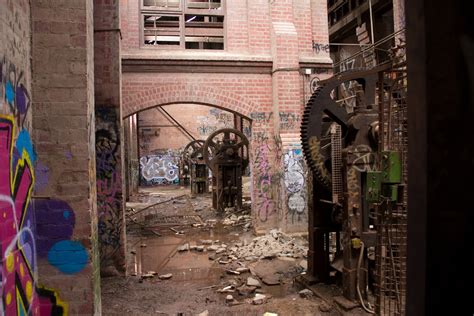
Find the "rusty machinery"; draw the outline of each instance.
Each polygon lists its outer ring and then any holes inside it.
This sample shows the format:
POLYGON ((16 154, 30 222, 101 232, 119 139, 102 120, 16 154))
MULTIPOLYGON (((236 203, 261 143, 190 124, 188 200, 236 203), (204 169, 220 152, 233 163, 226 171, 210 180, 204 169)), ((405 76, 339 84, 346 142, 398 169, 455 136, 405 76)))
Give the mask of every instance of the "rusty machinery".
POLYGON ((235 129, 225 128, 213 132, 207 139, 203 146, 203 155, 206 163, 212 171, 212 183, 213 205, 214 209, 221 211, 228 207, 234 207, 241 210, 242 204, 242 176, 249 162, 249 149, 248 151, 249 142, 247 138, 241 131, 235 129))
MULTIPOLYGON (((393 72, 393 64, 389 62, 368 70, 347 71, 321 82, 319 87, 312 96, 305 107, 301 128, 301 137, 305 158, 312 172, 313 180, 310 205, 309 230, 308 274, 307 282, 332 282, 331 276, 338 275, 342 276, 343 291, 346 298, 361 301, 362 306, 367 298, 367 285, 371 288, 376 296, 380 292, 388 270, 382 271, 375 262, 377 252, 377 261, 394 258, 393 251, 401 241, 392 238, 391 244, 381 244, 380 215, 397 206, 403 198, 401 171, 401 151, 386 147, 383 142, 390 119, 383 115, 381 109, 386 101, 396 99, 391 90, 390 76, 385 74, 393 72), (340 90, 350 90, 350 98, 340 90), (340 94, 345 96, 341 99, 337 99, 340 94)), ((396 295, 400 296, 399 288, 394 286, 392 290, 396 295)), ((368 310, 373 311, 370 306, 364 306, 368 310)), ((401 258, 399 249, 396 255, 401 258)), ((395 279, 400 280, 399 274, 395 279)))
POLYGON ((204 159, 203 150, 204 140, 193 140, 184 148, 181 161, 182 161, 184 166, 187 167, 188 173, 190 177, 191 193, 194 194, 202 194, 209 193, 209 170, 204 159))

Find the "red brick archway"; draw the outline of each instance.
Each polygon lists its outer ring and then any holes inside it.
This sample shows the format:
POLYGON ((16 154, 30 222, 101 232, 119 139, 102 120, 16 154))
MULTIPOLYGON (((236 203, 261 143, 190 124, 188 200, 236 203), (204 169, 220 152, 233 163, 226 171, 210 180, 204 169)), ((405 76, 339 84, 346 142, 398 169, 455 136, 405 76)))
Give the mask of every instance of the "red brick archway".
POLYGON ((181 84, 177 85, 176 84, 170 85, 169 84, 135 92, 131 91, 127 91, 123 98, 123 119, 135 113, 157 106, 182 103, 189 103, 206 105, 221 108, 250 118, 250 113, 259 110, 259 105, 243 96, 227 91, 206 86, 181 84))

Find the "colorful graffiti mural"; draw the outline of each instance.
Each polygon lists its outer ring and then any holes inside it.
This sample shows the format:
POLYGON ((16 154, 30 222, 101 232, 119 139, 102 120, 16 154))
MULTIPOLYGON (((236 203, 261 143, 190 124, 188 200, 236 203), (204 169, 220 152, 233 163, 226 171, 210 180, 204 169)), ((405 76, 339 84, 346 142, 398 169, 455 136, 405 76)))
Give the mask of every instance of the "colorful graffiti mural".
POLYGON ((61 315, 67 313, 67 305, 60 300, 56 292, 39 286, 37 280, 36 237, 34 231, 34 218, 31 213, 32 209, 30 202, 34 181, 33 159, 31 143, 21 147, 13 146, 15 131, 15 119, 11 116, 0 116, 0 245, 1 259, 0 276, 2 300, 0 304, 0 315, 61 315))
POLYGON ((175 185, 179 184, 179 160, 180 155, 170 150, 166 150, 156 154, 140 157, 140 179, 141 185, 151 186, 152 185, 175 185))
POLYGON ((24 73, 18 69, 13 63, 9 62, 7 58, 5 57, 0 60, 0 80, 1 86, 0 91, 0 95, 9 109, 8 113, 11 113, 16 120, 16 126, 25 127, 25 123, 28 111, 30 107, 30 96, 24 82, 24 73))
POLYGON ((122 189, 122 182, 120 166, 120 132, 118 124, 119 118, 116 107, 104 106, 96 105, 96 167, 97 187, 98 227, 101 260, 101 264, 105 266, 110 265, 115 262, 120 253, 123 230, 123 212, 122 189))

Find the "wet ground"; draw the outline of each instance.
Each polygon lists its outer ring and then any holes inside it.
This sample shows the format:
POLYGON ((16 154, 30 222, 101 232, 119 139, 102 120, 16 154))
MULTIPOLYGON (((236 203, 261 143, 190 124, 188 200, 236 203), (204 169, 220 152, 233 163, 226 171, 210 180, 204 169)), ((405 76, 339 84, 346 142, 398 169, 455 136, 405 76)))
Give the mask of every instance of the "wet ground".
POLYGON ((305 257, 300 250, 307 246, 307 241, 302 238, 290 237, 274 231, 273 236, 255 237, 250 226, 251 220, 245 212, 217 214, 210 207, 211 195, 192 198, 187 189, 175 188, 144 189, 128 205, 127 226, 127 277, 110 277, 102 279, 102 306, 104 315, 264 315, 270 313, 281 315, 341 315, 338 310, 313 294, 298 294, 304 287, 294 282, 294 278, 305 273, 305 257), (261 252, 262 244, 279 253, 261 252), (287 247, 292 251, 281 251, 280 245, 287 247), (243 248, 248 252, 243 254, 243 248), (160 203, 154 207, 149 206, 160 203))

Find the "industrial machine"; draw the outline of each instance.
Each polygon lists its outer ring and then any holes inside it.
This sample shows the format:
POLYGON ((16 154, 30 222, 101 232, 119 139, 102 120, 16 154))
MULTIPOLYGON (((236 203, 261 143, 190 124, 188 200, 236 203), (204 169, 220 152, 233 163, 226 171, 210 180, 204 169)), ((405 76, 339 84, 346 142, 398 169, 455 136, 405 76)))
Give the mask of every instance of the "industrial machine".
POLYGON ((191 194, 202 194, 209 193, 209 170, 204 159, 203 150, 203 146, 206 141, 200 140, 193 140, 184 148, 182 156, 182 160, 183 164, 189 171, 191 190, 191 194))
POLYGON ((213 132, 207 139, 203 146, 203 154, 205 162, 212 172, 212 186, 213 208, 222 212, 225 208, 232 207, 238 209, 242 209, 242 176, 249 162, 249 149, 248 151, 249 142, 247 138, 241 131, 235 129, 225 128, 213 132))
POLYGON ((403 311, 405 286, 405 266, 406 226, 406 126, 406 66, 391 61, 368 70, 358 70, 346 71, 321 82, 305 107, 301 128, 301 138, 306 161, 312 172, 312 197, 309 203, 309 245, 307 282, 332 282, 334 276, 341 276, 344 296, 351 300, 359 300, 366 311, 388 314, 399 314, 403 311), (367 303, 369 287, 372 291, 372 301, 376 308, 367 303), (397 307, 391 312, 382 310, 388 305, 397 307))

